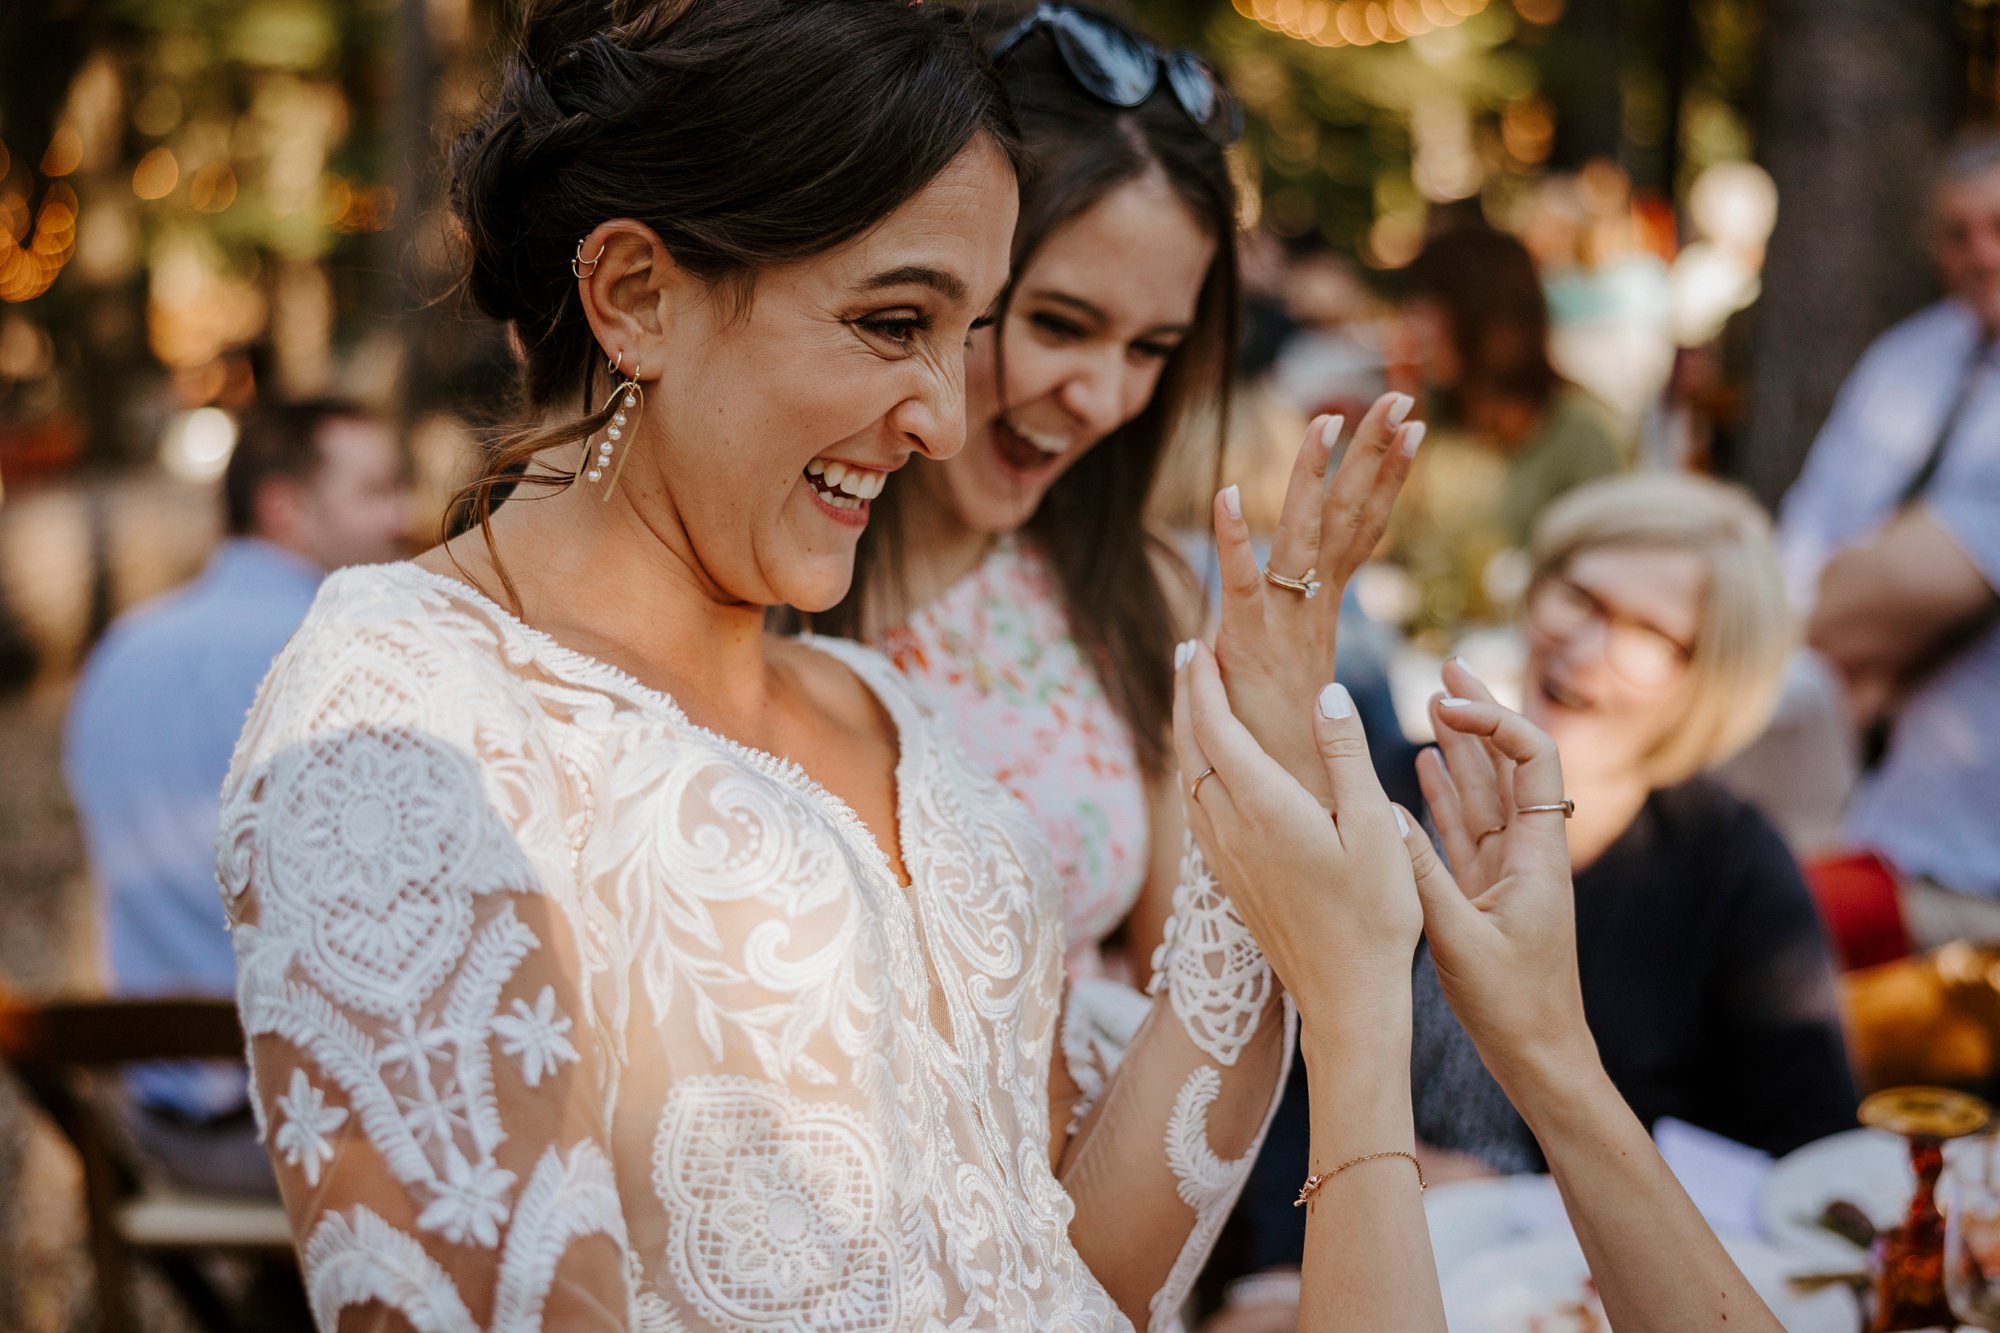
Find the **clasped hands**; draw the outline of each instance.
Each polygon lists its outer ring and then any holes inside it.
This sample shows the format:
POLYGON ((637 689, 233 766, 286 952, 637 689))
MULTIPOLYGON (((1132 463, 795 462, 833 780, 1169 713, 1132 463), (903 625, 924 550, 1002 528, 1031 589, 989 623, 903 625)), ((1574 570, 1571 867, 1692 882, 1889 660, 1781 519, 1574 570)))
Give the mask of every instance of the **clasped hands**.
POLYGON ((1363 728, 1333 670, 1338 613, 1346 583, 1377 546, 1422 434, 1422 423, 1404 423, 1410 400, 1387 394, 1365 414, 1338 468, 1328 479, 1340 418, 1314 420, 1292 471, 1266 577, 1256 558, 1232 488, 1217 496, 1214 517, 1223 594, 1214 648, 1190 642, 1177 654, 1173 731, 1178 765, 1191 829, 1210 866, 1299 1008, 1309 1037, 1409 1004, 1411 959, 1420 933, 1428 936, 1444 994, 1504 1087, 1515 1070, 1543 1072, 1596 1057, 1583 1021, 1564 817, 1562 772, 1552 739, 1500 703, 1460 662, 1448 663, 1431 710, 1440 745, 1419 760, 1419 779, 1451 864, 1448 868, 1414 818, 1388 800, 1373 769, 1363 728), (1307 597, 1295 584, 1320 580, 1327 595, 1307 597))

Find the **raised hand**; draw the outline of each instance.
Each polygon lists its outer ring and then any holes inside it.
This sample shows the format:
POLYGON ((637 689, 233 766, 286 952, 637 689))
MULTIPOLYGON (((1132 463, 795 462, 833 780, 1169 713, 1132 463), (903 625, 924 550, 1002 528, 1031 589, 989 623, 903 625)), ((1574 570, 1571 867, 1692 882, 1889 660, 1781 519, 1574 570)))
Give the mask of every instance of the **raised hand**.
POLYGON ((1447 700, 1458 698, 1492 699, 1482 683, 1456 657, 1445 664, 1442 675, 1448 692, 1434 695, 1428 704, 1436 747, 1423 750, 1417 760, 1418 777, 1453 876, 1462 891, 1475 898, 1500 877, 1506 844, 1502 836, 1510 821, 1513 762, 1484 737, 1449 726, 1447 700))
POLYGON ((1258 564, 1234 486, 1217 495, 1213 513, 1223 594, 1215 650, 1233 712, 1271 755, 1326 805, 1333 794, 1311 730, 1302 724, 1319 689, 1334 677, 1337 623, 1346 583, 1378 544, 1425 429, 1423 422, 1405 422, 1413 401, 1404 394, 1382 396, 1364 416, 1330 481, 1326 473, 1342 427, 1341 417, 1317 417, 1308 428, 1289 481, 1267 570, 1282 582, 1272 583, 1258 564))
POLYGON ((1331 818, 1318 799, 1270 755, 1233 713, 1213 654, 1193 644, 1177 669, 1173 736, 1183 781, 1190 784, 1189 820, 1197 842, 1281 981, 1297 1002, 1307 1022, 1346 1016, 1354 1004, 1393 995, 1407 1008, 1409 964, 1423 923, 1406 842, 1411 821, 1385 797, 1369 759, 1366 741, 1344 687, 1332 683, 1291 724, 1306 739, 1338 813, 1331 818))
POLYGON ((1453 693, 1432 701, 1440 746, 1419 760, 1419 780, 1453 866, 1448 869, 1421 835, 1408 839, 1425 926, 1444 995, 1503 1088, 1516 1068, 1572 1060, 1593 1068, 1597 1057, 1583 1015, 1576 954, 1573 894, 1563 812, 1564 792, 1559 758, 1552 738, 1516 713, 1501 706, 1469 670, 1453 662, 1445 678, 1453 693))

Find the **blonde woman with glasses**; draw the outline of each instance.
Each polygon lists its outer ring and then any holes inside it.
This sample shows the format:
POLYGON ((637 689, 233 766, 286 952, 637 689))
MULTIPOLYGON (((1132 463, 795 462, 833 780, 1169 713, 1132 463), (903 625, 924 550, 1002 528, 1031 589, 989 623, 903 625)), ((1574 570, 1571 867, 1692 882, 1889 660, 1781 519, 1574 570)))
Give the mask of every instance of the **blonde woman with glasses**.
MULTIPOLYGON (((1574 790, 1590 793, 1567 826, 1585 1010, 1606 1065, 1642 1122, 1672 1116, 1779 1154, 1854 1123, 1855 1094, 1838 1020, 1830 951, 1793 854, 1763 815, 1700 775, 1754 738, 1768 722, 1786 656, 1795 642, 1767 517, 1745 493, 1706 478, 1648 474, 1588 485, 1553 505, 1535 529, 1525 623, 1524 715, 1554 739, 1574 790)), ((1508 1110, 1439 1001, 1431 959, 1420 958, 1415 1074, 1418 1133, 1438 1151, 1436 1173, 1538 1170, 1543 1160, 1522 1123, 1508 1110)), ((1454 795, 1436 751, 1420 760, 1420 775, 1442 829, 1465 823, 1471 839, 1445 849, 1452 862, 1484 868, 1497 856, 1507 813, 1478 797, 1454 795)), ((1444 756, 1471 743, 1440 727, 1444 756)))

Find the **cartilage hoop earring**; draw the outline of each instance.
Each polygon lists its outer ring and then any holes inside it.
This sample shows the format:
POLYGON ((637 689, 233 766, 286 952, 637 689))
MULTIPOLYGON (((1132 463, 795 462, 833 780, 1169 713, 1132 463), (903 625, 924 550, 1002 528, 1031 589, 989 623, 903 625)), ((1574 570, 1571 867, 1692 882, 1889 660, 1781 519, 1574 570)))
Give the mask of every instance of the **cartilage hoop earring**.
POLYGON ((601 246, 596 255, 589 257, 582 256, 582 246, 584 242, 581 238, 577 244, 571 264, 573 274, 579 281, 594 274, 595 268, 602 258, 608 246, 608 242, 601 246))
MULTIPOLYGON (((596 442, 593 453, 591 442, 586 441, 586 480, 592 483, 605 482, 602 498, 609 499, 628 451, 618 447, 628 432, 634 430, 644 405, 644 388, 636 379, 625 379, 606 400, 604 408, 614 410, 603 439, 596 442)), ((622 364, 622 353, 612 366, 614 377, 622 364)))

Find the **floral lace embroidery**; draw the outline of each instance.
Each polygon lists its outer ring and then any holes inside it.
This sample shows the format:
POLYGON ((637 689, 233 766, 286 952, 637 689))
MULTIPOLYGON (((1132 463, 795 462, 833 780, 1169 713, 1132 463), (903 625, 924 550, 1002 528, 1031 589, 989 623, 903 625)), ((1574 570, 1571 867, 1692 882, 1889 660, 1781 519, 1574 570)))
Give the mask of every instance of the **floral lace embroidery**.
POLYGON ((654 1183, 669 1210, 668 1254, 680 1288, 692 1298, 700 1315, 719 1329, 762 1329, 796 1311, 812 1311, 815 1327, 835 1333, 900 1326, 910 1301, 905 1290, 919 1259, 900 1252, 883 1192, 884 1165, 861 1117, 836 1104, 808 1103, 752 1079, 720 1077, 683 1080, 670 1092, 654 1150, 654 1183))
POLYGON ((1153 993, 1164 985, 1175 1013, 1199 1049, 1223 1066, 1233 1066, 1257 1029, 1261 1017, 1276 992, 1276 979, 1251 933, 1217 883, 1190 834, 1164 937, 1154 959, 1153 993))
MULTIPOLYGON (((1166 1156, 1180 1199, 1196 1211, 1196 1224, 1165 1282, 1149 1301, 1149 1328, 1163 1329, 1186 1300, 1253 1166, 1278 1105, 1274 1097, 1254 1138, 1241 1156, 1226 1161, 1213 1151, 1208 1142, 1208 1111, 1221 1092, 1221 1074, 1212 1066, 1200 1066, 1191 1073, 1177 1096, 1166 1131, 1166 1156)), ((1296 1035, 1296 1010, 1289 995, 1283 997, 1284 1035, 1277 1086, 1283 1089, 1288 1077, 1296 1035)))
POLYGON ((323 1164, 332 1159, 333 1151, 325 1136, 348 1119, 345 1108, 327 1106, 323 1094, 311 1084, 303 1069, 294 1068, 288 1093, 277 1097, 276 1103, 284 1120, 271 1143, 287 1165, 300 1168, 310 1186, 317 1186, 323 1164))
POLYGON ((1050 1171, 1047 1087, 1060 1001, 1059 898, 1031 824, 900 689, 893 668, 862 648, 824 645, 862 676, 897 722, 899 825, 912 884, 897 884, 866 826, 794 767, 694 727, 669 699, 535 634, 456 582, 403 565, 337 573, 271 674, 237 750, 218 845, 218 875, 235 930, 241 1006, 274 1155, 302 1184, 293 1194, 308 1292, 323 1327, 353 1304, 380 1301, 421 1329, 538 1329, 561 1258, 581 1236, 610 1237, 625 1259, 587 1299, 649 1333, 705 1328, 1128 1329, 1068 1239, 1073 1203, 1050 1171))

